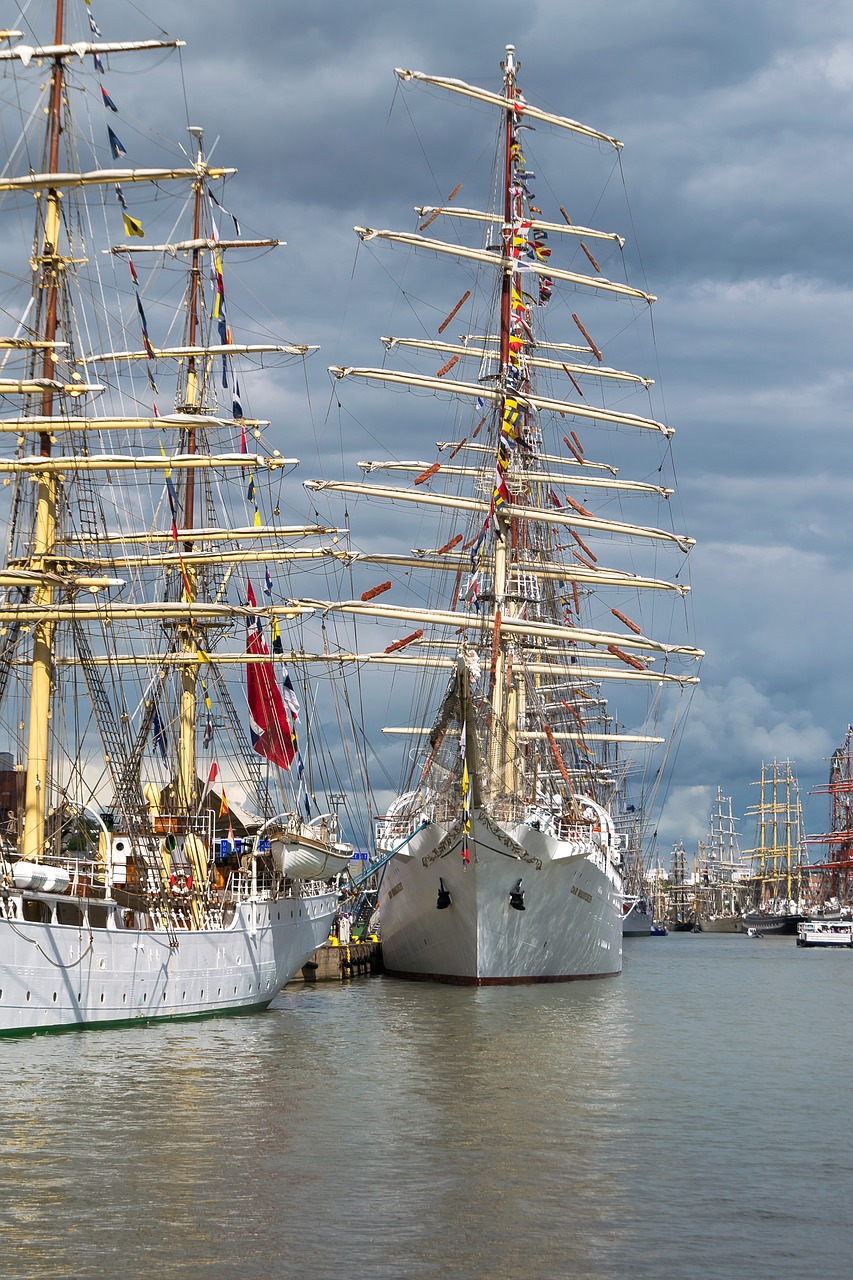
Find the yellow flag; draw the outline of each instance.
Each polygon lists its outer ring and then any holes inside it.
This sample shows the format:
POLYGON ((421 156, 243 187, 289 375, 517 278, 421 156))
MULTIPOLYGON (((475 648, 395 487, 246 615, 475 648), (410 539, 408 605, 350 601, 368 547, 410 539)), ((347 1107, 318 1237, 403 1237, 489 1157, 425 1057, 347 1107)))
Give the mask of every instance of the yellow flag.
POLYGON ((128 236, 134 236, 140 238, 144 238, 145 233, 140 222, 124 211, 123 216, 125 231, 128 236))

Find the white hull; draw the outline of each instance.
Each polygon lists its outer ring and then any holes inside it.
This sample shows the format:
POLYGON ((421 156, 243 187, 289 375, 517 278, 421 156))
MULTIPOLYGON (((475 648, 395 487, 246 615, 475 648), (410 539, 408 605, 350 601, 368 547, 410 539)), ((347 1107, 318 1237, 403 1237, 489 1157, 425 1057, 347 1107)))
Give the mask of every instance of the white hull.
POLYGON ((632 936, 649 936, 654 922, 650 905, 643 899, 635 902, 623 916, 622 921, 622 931, 623 937, 632 936))
POLYGON ((571 852, 578 847, 523 824, 506 828, 509 843, 501 839, 499 827, 476 812, 472 817, 469 841, 470 863, 466 868, 461 857, 461 829, 454 834, 435 822, 422 827, 389 862, 383 878, 379 901, 384 968, 392 975, 478 985, 569 980, 617 975, 622 969, 622 893, 617 872, 606 873, 601 853, 571 852), (512 909, 509 898, 521 878, 525 910, 512 909), (452 902, 445 910, 436 909, 441 881, 452 902), (526 860, 512 851, 522 845, 526 860))
POLYGON ((821 920, 817 921, 803 921, 798 925, 797 936, 797 945, 807 947, 842 947, 853 948, 853 922, 840 920, 834 921, 821 920))
POLYGON ((266 1007, 280 989, 326 939, 338 905, 336 891, 237 903, 233 921, 225 928, 161 930, 32 922, 16 918, 0 917, 0 1035, 247 1011, 266 1007))

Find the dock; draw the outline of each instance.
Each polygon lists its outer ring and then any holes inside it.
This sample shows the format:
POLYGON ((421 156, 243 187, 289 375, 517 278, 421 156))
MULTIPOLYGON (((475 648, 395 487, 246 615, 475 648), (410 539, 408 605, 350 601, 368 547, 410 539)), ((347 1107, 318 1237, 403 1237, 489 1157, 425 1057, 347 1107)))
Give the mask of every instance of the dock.
POLYGON ((381 942, 374 939, 358 942, 340 943, 334 938, 313 953, 292 980, 308 982, 338 981, 358 976, 367 976, 382 972, 381 942))

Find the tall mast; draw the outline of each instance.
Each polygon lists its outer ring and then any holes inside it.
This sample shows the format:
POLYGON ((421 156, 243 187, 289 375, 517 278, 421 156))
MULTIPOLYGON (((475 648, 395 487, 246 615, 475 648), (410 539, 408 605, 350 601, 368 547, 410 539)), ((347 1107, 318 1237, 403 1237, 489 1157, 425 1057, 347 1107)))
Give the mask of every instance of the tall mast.
MULTIPOLYGON (((511 780, 498 778, 502 767, 508 763, 505 752, 511 749, 510 742, 515 726, 507 721, 509 709, 517 704, 515 698, 508 699, 505 687, 505 647, 500 630, 507 585, 507 538, 511 524, 496 506, 493 514, 496 524, 494 563, 494 585, 495 611, 491 697, 490 772, 493 786, 507 785, 511 780)), ((501 401, 499 422, 503 421, 507 397, 510 348, 511 300, 513 276, 513 229, 515 209, 512 187, 512 147, 514 114, 516 63, 514 57, 514 46, 507 44, 504 71, 504 94, 506 101, 504 151, 504 219, 502 233, 506 265, 501 282, 500 342, 499 348, 501 401)))
MULTIPOLYGON (((30 684, 31 689, 26 764, 24 820, 20 849, 22 857, 37 861, 43 853, 48 776, 51 682, 53 659, 54 625, 50 617, 55 592, 48 577, 55 565, 57 473, 47 470, 38 479, 35 531, 31 568, 43 575, 33 594, 34 603, 45 610, 45 618, 34 624, 30 684)), ((53 379, 55 367, 53 342, 57 331, 59 281, 62 264, 59 249, 61 218, 61 195, 57 188, 49 187, 36 286, 41 295, 41 337, 45 342, 41 373, 45 379, 53 379)), ((58 173, 64 78, 63 58, 58 53, 53 62, 47 124, 48 173, 58 173)), ((56 0, 55 21, 55 45, 63 45, 64 0, 56 0)), ((47 388, 41 400, 41 415, 47 419, 53 415, 53 391, 47 388)), ((49 457, 51 453, 51 435, 48 429, 40 434, 40 456, 49 457)))
MULTIPOLYGON (((178 748, 177 804, 178 810, 188 812, 195 806, 197 772, 196 753, 197 667, 186 663, 182 668, 178 748)), ((194 246, 190 260, 186 346, 193 348, 197 343, 200 283, 200 249, 194 246)), ((203 151, 203 130, 195 125, 188 127, 197 144, 196 168, 197 176, 194 187, 192 240, 200 240, 202 199, 206 169, 203 151)), ((187 382, 180 410, 191 415, 198 414, 201 402, 201 391, 196 356, 190 356, 187 365, 187 382)), ((187 469, 184 495, 183 526, 186 531, 195 527, 195 470, 187 469)), ((197 651, 192 625, 181 628, 182 649, 186 652, 197 651)), ((187 429, 186 453, 193 456, 197 450, 197 428, 192 422, 187 429)), ((189 595, 195 595, 196 571, 187 566, 184 591, 189 595)), ((186 552, 192 552, 193 541, 187 540, 182 544, 186 552)))

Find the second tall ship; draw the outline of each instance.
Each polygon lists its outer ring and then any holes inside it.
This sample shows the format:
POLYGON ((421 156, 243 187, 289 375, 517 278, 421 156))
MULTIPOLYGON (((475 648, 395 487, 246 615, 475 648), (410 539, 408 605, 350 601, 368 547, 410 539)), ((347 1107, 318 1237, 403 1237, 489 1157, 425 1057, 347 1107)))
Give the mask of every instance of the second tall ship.
MULTIPOLYGON (((450 403, 435 460, 399 460, 402 449, 421 447, 405 408, 394 460, 361 463, 365 473, 388 473, 388 482, 309 482, 313 493, 342 494, 370 511, 413 509, 435 519, 424 547, 366 554, 361 559, 389 568, 389 579, 366 586, 360 599, 325 604, 387 629, 373 660, 415 672, 411 723, 388 727, 410 746, 405 786, 377 825, 377 866, 384 869, 379 898, 385 969, 398 976, 474 984, 556 981, 618 974, 622 967, 623 845, 611 812, 632 757, 664 742, 660 707, 695 682, 699 651, 683 641, 684 562, 693 542, 669 523, 670 428, 651 413, 648 378, 607 364, 604 351, 646 318, 652 295, 610 276, 625 276, 621 236, 579 225, 536 173, 557 136, 616 158, 622 143, 574 120, 534 107, 521 93, 515 49, 507 45, 499 94, 453 79, 398 69, 401 86, 427 86, 494 112, 498 126, 490 209, 466 207, 457 186, 440 206, 417 206, 417 227, 409 232, 355 228, 363 244, 396 246, 463 271, 464 280, 446 276, 447 306, 436 303, 417 336, 382 338, 403 367, 334 367, 332 375, 407 390, 414 411, 419 397, 450 403), (623 479, 613 458, 632 460, 650 480, 623 479), (652 615, 674 638, 654 640, 641 620, 652 615), (656 507, 657 522, 632 518, 633 506, 656 507), (679 561, 671 578, 657 576, 668 555, 679 561), (445 237, 423 234, 439 221, 450 229, 445 237), (604 693, 619 691, 620 715, 604 693), (479 245, 464 243, 472 229, 482 233, 479 245), (463 331, 454 339, 445 332, 454 320, 463 331)), ((415 299, 407 276, 405 304, 415 299)))

